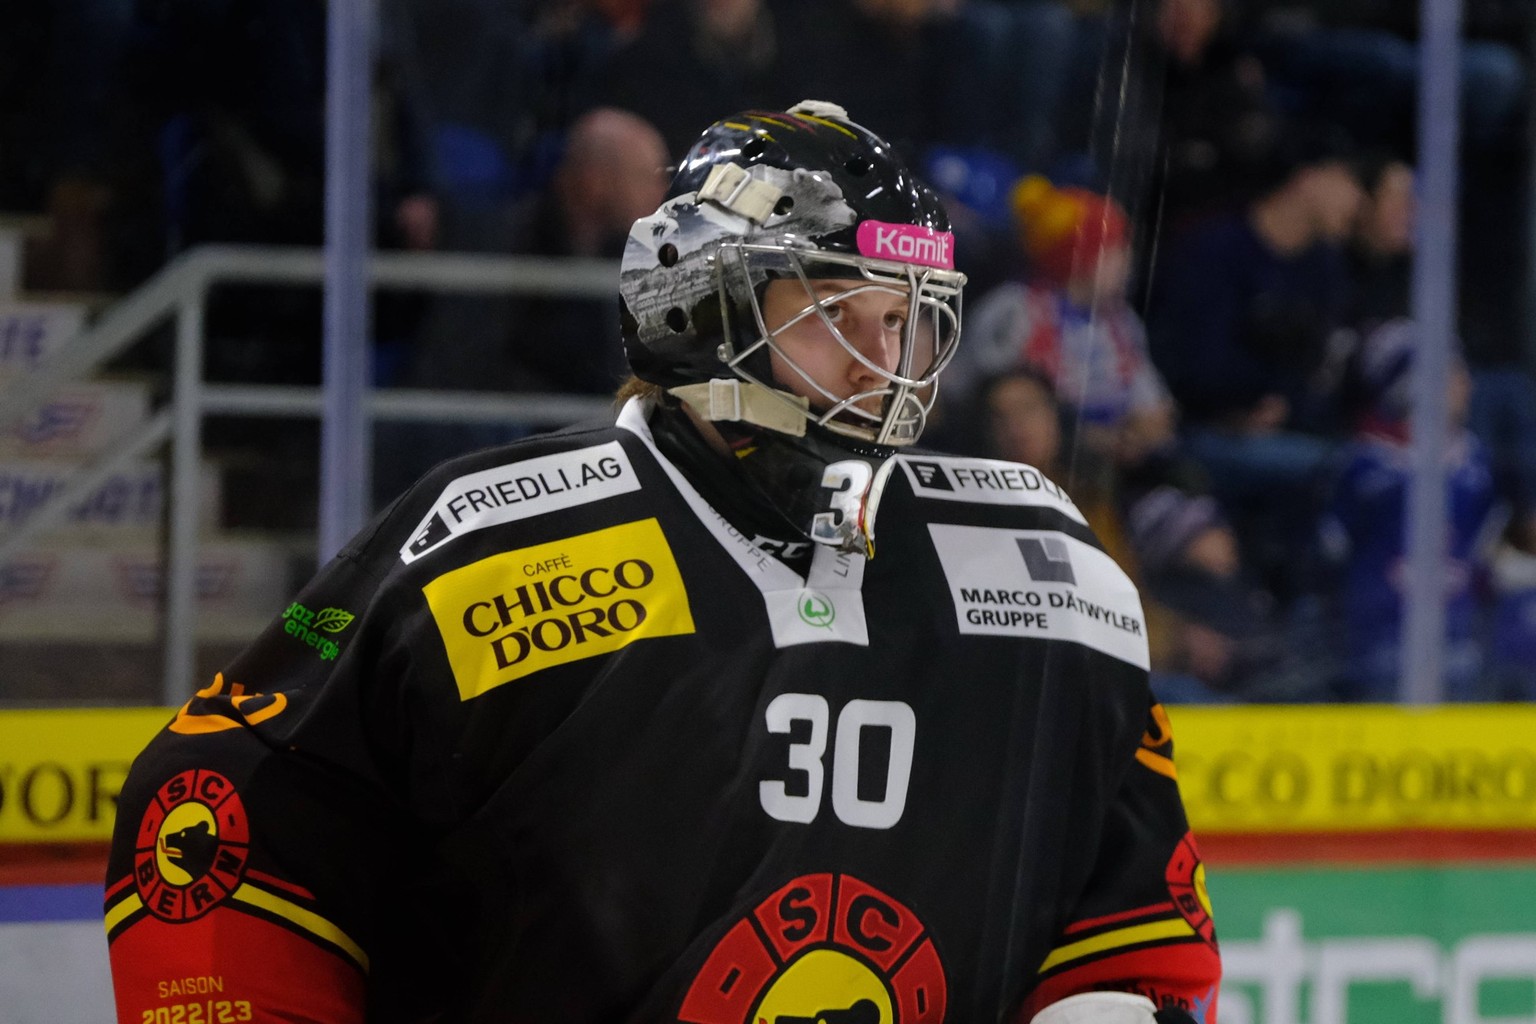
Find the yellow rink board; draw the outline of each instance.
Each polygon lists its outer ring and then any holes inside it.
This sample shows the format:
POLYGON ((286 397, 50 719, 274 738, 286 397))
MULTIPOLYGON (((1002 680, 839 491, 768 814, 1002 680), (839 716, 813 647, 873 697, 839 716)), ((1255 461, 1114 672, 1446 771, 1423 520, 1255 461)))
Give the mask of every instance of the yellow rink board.
POLYGON ((171 709, 137 708, 0 711, 0 843, 43 841, 103 841, 109 839, 117 795, 133 758, 172 716, 171 709))
MULTIPOLYGON (((1397 828, 1501 829, 1536 828, 1536 704, 1415 709, 1375 706, 1170 708, 1179 778, 1192 823, 1200 833, 1391 830, 1397 828)), ((166 708, 0 711, 0 842, 87 841, 109 839, 115 799, 133 757, 172 714, 166 708)))
POLYGON ((1426 708, 1360 705, 1221 708, 1170 707, 1180 784, 1193 826, 1201 833, 1388 830, 1393 829, 1503 829, 1536 827, 1536 705, 1460 705, 1426 708))

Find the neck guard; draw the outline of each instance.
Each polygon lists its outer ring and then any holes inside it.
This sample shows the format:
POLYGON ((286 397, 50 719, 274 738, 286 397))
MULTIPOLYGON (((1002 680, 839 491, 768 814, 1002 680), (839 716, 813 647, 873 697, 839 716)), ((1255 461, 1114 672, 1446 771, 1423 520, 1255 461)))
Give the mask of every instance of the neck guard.
POLYGON ((737 456, 737 465, 762 500, 778 511, 805 539, 844 552, 874 557, 874 518, 886 483, 895 465, 892 448, 848 441, 811 425, 802 436, 792 436, 742 422, 719 422, 715 425, 737 456))

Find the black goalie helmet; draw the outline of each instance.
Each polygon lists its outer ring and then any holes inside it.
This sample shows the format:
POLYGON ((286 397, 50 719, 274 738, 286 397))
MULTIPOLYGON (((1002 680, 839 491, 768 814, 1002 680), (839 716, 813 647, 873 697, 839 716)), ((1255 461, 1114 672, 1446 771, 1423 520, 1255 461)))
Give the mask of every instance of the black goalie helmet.
POLYGON ((710 126, 687 154, 660 209, 633 225, 623 256, 620 290, 626 355, 637 376, 677 394, 710 419, 738 421, 801 437, 810 423, 845 439, 891 447, 912 444, 920 436, 935 398, 937 378, 953 354, 960 332, 960 298, 965 276, 954 269, 954 244, 947 216, 935 194, 909 172, 888 145, 833 104, 808 101, 784 112, 748 111, 710 126), (870 372, 854 394, 818 379, 780 345, 779 334, 810 319, 820 322, 834 343, 870 372), (837 307, 855 296, 872 292, 902 312, 899 354, 876 362, 838 329, 837 307), (803 290, 786 322, 770 325, 763 314, 763 293, 774 280, 798 281, 803 290))

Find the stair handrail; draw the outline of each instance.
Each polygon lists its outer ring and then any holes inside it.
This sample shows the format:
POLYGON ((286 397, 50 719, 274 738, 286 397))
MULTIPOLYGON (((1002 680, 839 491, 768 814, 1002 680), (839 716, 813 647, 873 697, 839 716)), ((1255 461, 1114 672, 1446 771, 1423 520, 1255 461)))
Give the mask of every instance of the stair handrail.
MULTIPOLYGON (((196 638, 196 577, 201 419, 211 411, 238 410, 254 414, 321 412, 321 389, 266 385, 211 385, 202 380, 204 336, 203 309, 208 288, 218 283, 320 284, 325 271, 323 250, 316 248, 219 244, 200 246, 178 255, 74 337, 43 357, 30 371, 0 382, 0 428, 8 428, 48 400, 60 386, 86 378, 169 318, 176 323, 171 400, 143 424, 82 465, 69 482, 34 509, 30 517, 0 539, 0 562, 59 519, 113 470, 168 439, 172 445, 162 615, 165 656, 161 693, 165 704, 176 704, 191 695, 196 638)), ((373 289, 406 288, 443 293, 513 293, 607 299, 615 295, 619 268, 616 261, 474 253, 390 253, 374 253, 367 262, 373 289)), ((500 411, 529 413, 545 422, 589 415, 607 403, 593 396, 448 392, 393 388, 370 390, 365 404, 372 416, 485 422, 500 411)))

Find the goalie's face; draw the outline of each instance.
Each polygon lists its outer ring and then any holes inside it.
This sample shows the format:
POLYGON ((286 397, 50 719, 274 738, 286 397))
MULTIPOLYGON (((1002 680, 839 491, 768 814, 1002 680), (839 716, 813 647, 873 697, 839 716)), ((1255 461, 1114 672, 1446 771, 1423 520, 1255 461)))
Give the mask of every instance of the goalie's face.
POLYGON ((775 380, 783 387, 810 400, 812 407, 822 412, 847 399, 868 412, 880 412, 879 390, 898 365, 909 308, 907 294, 893 289, 864 290, 864 281, 836 279, 813 281, 810 296, 798 280, 779 280, 769 283, 763 298, 763 315, 771 333, 771 363, 775 380), (826 317, 815 311, 818 304, 826 317))
POLYGON ((922 307, 914 308, 909 287, 896 283, 840 278, 836 279, 782 279, 769 282, 762 295, 761 309, 775 384, 806 399, 824 423, 869 428, 884 418, 895 384, 916 376, 925 383, 913 389, 917 401, 931 400, 932 384, 928 382, 935 360, 934 327, 922 307))

